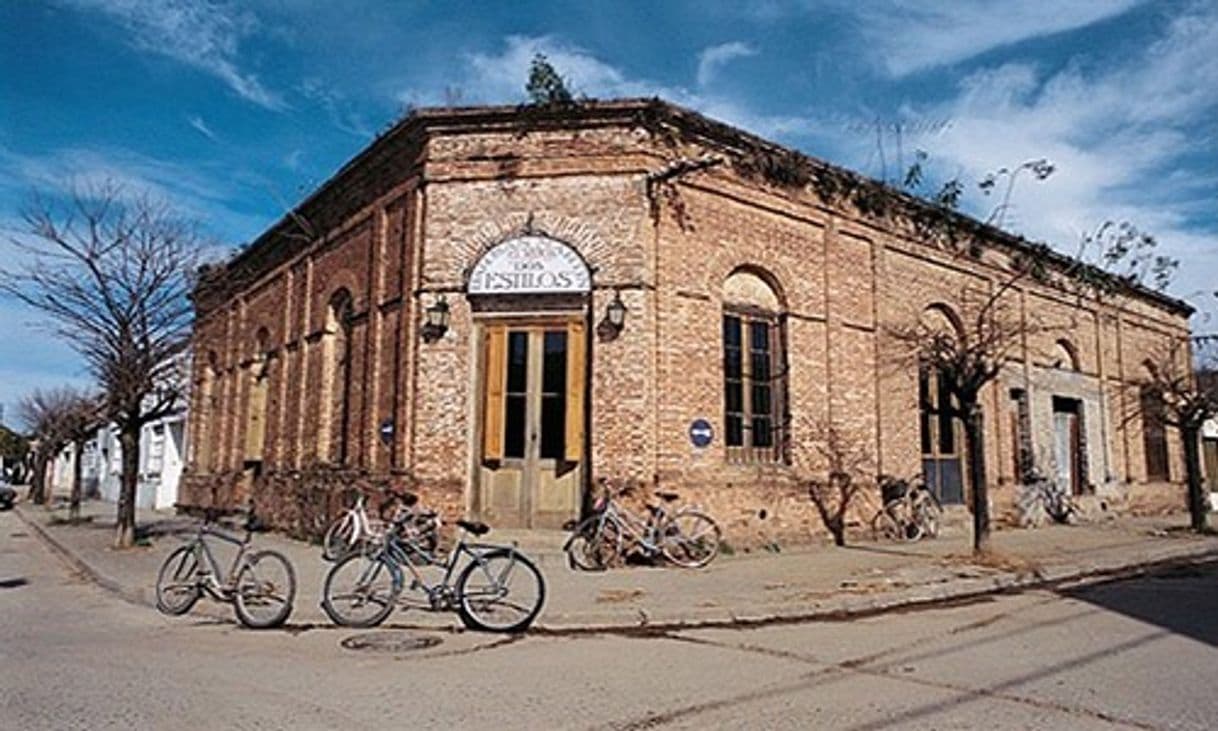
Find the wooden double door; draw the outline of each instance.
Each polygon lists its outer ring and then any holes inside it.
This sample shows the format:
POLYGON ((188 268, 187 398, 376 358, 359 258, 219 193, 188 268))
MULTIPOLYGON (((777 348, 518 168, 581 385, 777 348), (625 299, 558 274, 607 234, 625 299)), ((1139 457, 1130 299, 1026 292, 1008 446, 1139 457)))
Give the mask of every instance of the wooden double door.
POLYGON ((583 319, 546 318, 533 320, 489 321, 482 325, 481 411, 481 458, 478 464, 475 511, 490 524, 511 528, 559 528, 569 519, 579 516, 584 468, 584 439, 587 345, 583 319))

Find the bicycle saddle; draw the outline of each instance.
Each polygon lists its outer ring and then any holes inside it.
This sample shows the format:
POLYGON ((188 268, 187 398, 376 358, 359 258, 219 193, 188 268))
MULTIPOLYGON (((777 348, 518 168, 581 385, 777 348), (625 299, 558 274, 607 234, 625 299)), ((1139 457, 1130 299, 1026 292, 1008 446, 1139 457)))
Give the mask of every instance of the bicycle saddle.
POLYGON ((662 500, 666 502, 673 502, 679 499, 679 495, 677 493, 660 491, 655 491, 655 496, 662 500))
POLYGON ((455 522, 459 527, 467 531, 473 535, 478 536, 484 535, 490 531, 490 526, 480 521, 471 521, 460 519, 455 522))

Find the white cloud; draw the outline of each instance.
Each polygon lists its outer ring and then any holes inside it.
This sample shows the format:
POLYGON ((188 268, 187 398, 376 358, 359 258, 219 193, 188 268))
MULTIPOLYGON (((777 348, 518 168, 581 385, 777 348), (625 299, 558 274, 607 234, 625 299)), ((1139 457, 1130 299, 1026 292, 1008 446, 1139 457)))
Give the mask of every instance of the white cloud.
MULTIPOLYGON (((597 98, 633 98, 657 96, 761 135, 782 136, 810 129, 813 123, 809 119, 796 115, 767 115, 755 113, 728 97, 700 90, 694 91, 682 86, 663 84, 649 79, 633 77, 621 69, 601 60, 588 51, 551 36, 508 36, 501 54, 476 53, 466 56, 464 69, 458 83, 451 85, 449 95, 455 90, 459 91, 463 103, 518 103, 524 100, 524 87, 530 64, 537 53, 543 54, 565 79, 574 94, 597 98)), ((396 98, 404 104, 443 104, 445 92, 439 89, 425 91, 411 89, 399 93, 396 98)))
POLYGON ((240 41, 257 30, 257 22, 253 15, 219 2, 205 2, 198 0, 64 0, 70 4, 103 13, 111 17, 130 33, 130 42, 138 49, 163 55, 206 72, 220 79, 241 97, 269 109, 281 109, 285 104, 280 96, 264 87, 255 74, 242 70, 238 63, 240 41))
POLYGON ((206 123, 201 116, 195 115, 188 118, 188 124, 201 134, 210 140, 215 141, 218 139, 215 134, 206 123))
MULTIPOLYGON (((950 176, 961 170, 972 181, 991 171, 1044 157, 1056 164, 1056 172, 1044 183, 1023 178, 1016 188, 1014 208, 1003 225, 1031 237, 1050 241, 1069 253, 1083 234, 1107 220, 1127 220, 1158 237, 1162 251, 1182 261, 1173 293, 1186 298, 1214 289, 1218 276, 1218 230, 1197 225, 1198 211, 1214 215, 1214 174, 1193 175, 1198 161, 1215 159, 1218 152, 1202 132, 1218 110, 1218 8, 1176 17, 1163 36, 1139 54, 1089 73, 1074 66, 1047 78, 1034 65, 1010 64, 973 73, 961 86, 959 95, 945 106, 925 111, 932 116, 949 117, 952 121, 930 148, 940 170, 950 176)), ((983 215, 994 203, 972 191, 971 206, 983 215)), ((1196 298, 1196 302, 1214 312, 1213 298, 1196 298)))
POLYGON ((1043 0, 1007 0, 998 4, 987 0, 954 0, 929 3, 918 0, 889 0, 882 3, 850 4, 867 47, 891 75, 899 77, 925 69, 952 64, 1009 44, 1080 28, 1124 12, 1137 4, 1140 0, 1073 0, 1048 7, 1043 0))
POLYGON ((720 68, 734 60, 758 55, 756 49, 740 41, 732 41, 706 48, 699 55, 699 60, 696 77, 698 85, 704 87, 711 83, 720 68))
POLYGON ((310 78, 301 83, 297 88, 301 95, 320 106, 325 112, 336 129, 362 139, 370 139, 375 133, 362 114, 360 114, 350 102, 347 97, 318 79, 310 78))

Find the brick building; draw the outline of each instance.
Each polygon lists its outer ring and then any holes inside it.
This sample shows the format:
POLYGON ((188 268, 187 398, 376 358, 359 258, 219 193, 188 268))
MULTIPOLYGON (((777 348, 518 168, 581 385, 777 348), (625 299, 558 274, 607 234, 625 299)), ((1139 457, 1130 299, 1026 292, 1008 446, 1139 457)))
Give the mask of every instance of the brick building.
MULTIPOLYGON (((556 527, 576 515, 599 477, 678 490, 716 515, 735 542, 797 539, 822 530, 799 479, 825 473, 828 429, 848 445, 863 473, 927 474, 946 503, 965 501, 961 435, 932 378, 906 363, 885 327, 921 317, 958 319, 968 293, 994 291, 1028 244, 962 217, 947 217, 981 245, 967 257, 932 242, 915 223, 927 207, 890 189, 658 100, 627 100, 551 109, 504 107, 421 110, 401 121, 231 261, 206 273, 198 289, 190 452, 180 500, 189 506, 254 500, 280 526, 303 533, 317 531, 351 488, 409 484, 449 515, 473 514, 501 526, 556 527)), ((1182 504, 1176 436, 1141 418, 1136 387, 1155 345, 1188 335, 1188 305, 1130 285, 1102 300, 1071 295, 1049 277, 1018 282, 1005 296, 1022 317, 1059 328, 1030 335, 985 399, 987 463, 997 507, 1015 504, 1022 475, 1034 468, 1079 495, 1096 495, 1112 506, 1155 499, 1182 504)))

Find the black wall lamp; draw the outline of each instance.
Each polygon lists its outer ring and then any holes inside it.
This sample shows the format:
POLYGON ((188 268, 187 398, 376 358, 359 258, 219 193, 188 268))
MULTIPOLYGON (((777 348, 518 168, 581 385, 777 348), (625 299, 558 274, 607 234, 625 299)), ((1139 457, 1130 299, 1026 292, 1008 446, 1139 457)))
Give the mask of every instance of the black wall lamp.
POLYGON ((627 308, 620 296, 620 291, 615 290, 613 299, 606 307, 604 317, 597 327, 597 332, 602 340, 613 340, 623 331, 627 308))
POLYGON ((627 309, 620 296, 620 291, 615 290, 614 299, 607 305, 605 319, 616 331, 620 332, 624 326, 627 309))
POLYGON ((448 329, 449 315, 449 307, 443 294, 425 310, 424 322, 421 331, 421 336, 425 342, 431 343, 441 339, 448 329))

